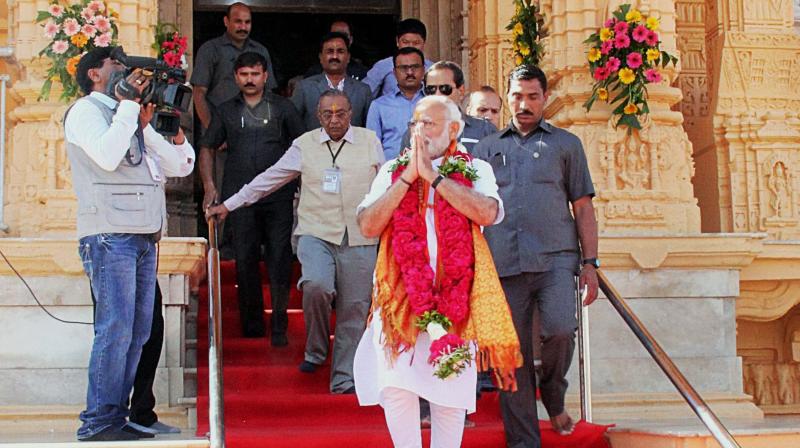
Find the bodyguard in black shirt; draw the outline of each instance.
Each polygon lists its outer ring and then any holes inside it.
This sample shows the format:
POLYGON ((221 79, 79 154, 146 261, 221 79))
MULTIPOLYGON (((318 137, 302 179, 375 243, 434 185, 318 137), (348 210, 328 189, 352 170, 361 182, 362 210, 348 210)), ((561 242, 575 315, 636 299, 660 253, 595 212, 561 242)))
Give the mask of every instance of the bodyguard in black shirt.
MULTIPOLYGON (((289 100, 266 91, 264 87, 268 79, 267 62, 263 55, 251 51, 240 55, 234 63, 235 78, 241 92, 238 96, 221 104, 215 111, 208 131, 203 135, 200 145, 199 167, 207 203, 214 199, 225 200, 280 159, 294 140, 304 132, 304 124, 297 111, 289 100), (228 145, 220 198, 214 183, 212 163, 215 152, 224 142, 228 145)), ((298 185, 293 181, 251 207, 243 208, 231 213, 228 221, 232 228, 236 265, 240 314, 243 334, 247 337, 262 337, 265 333, 263 318, 263 300, 259 267, 260 247, 264 243, 264 260, 269 274, 272 309, 271 331, 272 345, 286 346, 287 308, 289 294, 292 256, 290 240, 293 220, 293 197, 298 185)))

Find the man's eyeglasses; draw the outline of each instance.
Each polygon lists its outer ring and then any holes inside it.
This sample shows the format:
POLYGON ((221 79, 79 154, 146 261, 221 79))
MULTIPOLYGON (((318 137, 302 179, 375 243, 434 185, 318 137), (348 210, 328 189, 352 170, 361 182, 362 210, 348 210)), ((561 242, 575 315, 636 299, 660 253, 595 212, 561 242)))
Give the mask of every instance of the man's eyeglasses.
POLYGON ((454 89, 452 85, 446 84, 441 85, 424 85, 424 93, 427 95, 435 95, 438 89, 443 95, 448 96, 452 93, 454 89))
POLYGON ((410 65, 399 65, 395 67, 397 71, 398 69, 402 74, 402 72, 413 71, 417 71, 422 69, 424 65, 420 64, 412 64, 410 65))
POLYGON ((416 125, 421 123, 425 129, 431 129, 435 127, 438 123, 445 120, 438 121, 427 119, 420 120, 410 120, 407 124, 409 129, 413 129, 416 125))
POLYGON ((340 120, 345 120, 350 112, 348 108, 347 110, 340 110, 335 112, 329 111, 324 111, 320 113, 320 117, 322 121, 326 121, 326 122, 331 120, 335 117, 340 120))

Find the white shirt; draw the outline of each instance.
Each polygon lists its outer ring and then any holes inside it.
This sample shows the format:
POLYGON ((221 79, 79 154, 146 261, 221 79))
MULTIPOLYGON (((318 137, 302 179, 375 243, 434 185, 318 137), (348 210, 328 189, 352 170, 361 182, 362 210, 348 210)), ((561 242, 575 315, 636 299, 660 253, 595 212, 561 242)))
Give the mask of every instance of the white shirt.
MULTIPOLYGON (((115 171, 130 147, 131 139, 137 128, 139 119, 140 105, 134 101, 124 100, 118 103, 115 99, 98 92, 92 92, 90 95, 113 109, 117 109, 109 126, 102 112, 96 105, 88 101, 79 101, 70 109, 65 124, 65 136, 67 141, 81 147, 98 166, 107 171, 115 171)), ((184 177, 192 172, 195 160, 194 151, 187 138, 181 145, 172 145, 149 124, 143 130, 145 146, 145 156, 155 160, 165 176, 172 177, 184 177)))
MULTIPOLYGON (((383 402, 383 388, 392 387, 411 391, 433 403, 450 407, 465 409, 470 413, 475 411, 475 389, 477 370, 475 361, 458 376, 443 380, 433 376, 434 368, 427 362, 431 342, 427 332, 420 332, 413 351, 407 351, 400 354, 393 364, 388 363, 383 344, 380 310, 376 310, 358 346, 354 361, 354 377, 358 399, 361 405, 375 405, 383 402)), ((501 222, 504 217, 503 203, 498 194, 498 189, 491 165, 482 160, 472 159, 472 165, 479 177, 473 184, 473 190, 498 200, 498 213, 494 224, 501 222)), ((372 184, 370 191, 358 207, 359 211, 369 206, 379 199, 391 185, 391 174, 389 170, 395 160, 391 160, 383 166, 372 184)), ((435 274, 438 245, 436 238, 433 209, 429 206, 426 210, 426 220, 429 263, 435 274)), ((433 165, 437 170, 443 158, 433 160, 433 165)), ((433 203, 433 188, 429 192, 429 204, 433 203)), ((475 360, 475 349, 471 347, 472 356, 475 360)))
MULTIPOLYGON (((499 195, 498 188, 492 167, 489 163, 479 159, 473 159, 471 163, 479 177, 473 183, 473 190, 498 201, 498 212, 493 225, 501 222, 504 218, 504 211, 503 202, 499 195)), ((390 168, 394 164, 396 159, 392 159, 383 165, 373 182, 370 190, 358 207, 358 212, 368 207, 378 200, 392 185, 390 168)), ((427 241, 431 267, 436 273, 437 245, 433 207, 426 207, 426 213, 427 241)), ((438 170, 443 158, 442 157, 432 160, 433 169, 438 170)), ((429 200, 429 205, 433 205, 434 197, 434 189, 430 187, 428 196, 429 200)), ((467 152, 460 144, 459 151, 467 152)))
POLYGON ((343 92, 344 88, 345 79, 343 78, 334 86, 332 82, 328 77, 326 73, 325 78, 330 89, 335 89, 343 92))

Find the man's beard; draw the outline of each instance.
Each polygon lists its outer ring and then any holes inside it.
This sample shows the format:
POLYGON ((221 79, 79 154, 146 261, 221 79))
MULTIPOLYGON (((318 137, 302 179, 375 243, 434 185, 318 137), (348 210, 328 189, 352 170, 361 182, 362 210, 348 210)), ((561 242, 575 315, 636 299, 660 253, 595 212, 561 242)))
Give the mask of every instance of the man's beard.
POLYGON ((432 138, 427 138, 428 148, 431 157, 437 158, 443 155, 445 151, 449 148, 451 142, 449 136, 447 129, 444 129, 440 135, 436 137, 432 138))

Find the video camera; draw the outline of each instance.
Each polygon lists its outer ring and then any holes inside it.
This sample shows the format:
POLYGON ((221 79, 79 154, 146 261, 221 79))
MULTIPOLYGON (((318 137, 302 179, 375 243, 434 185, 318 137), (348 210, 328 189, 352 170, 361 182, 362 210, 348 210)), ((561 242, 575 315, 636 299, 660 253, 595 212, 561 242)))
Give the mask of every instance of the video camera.
POLYGON ((120 46, 113 49, 110 58, 125 66, 126 70, 113 74, 109 82, 109 91, 113 97, 119 84, 127 85, 126 78, 136 69, 141 69, 143 74, 150 78, 150 83, 140 96, 142 105, 153 104, 157 107, 150 125, 159 133, 165 136, 173 136, 178 133, 180 125, 180 112, 187 112, 192 94, 192 89, 184 84, 186 80, 186 70, 169 66, 165 61, 147 57, 131 56, 126 55, 124 49, 120 46))

